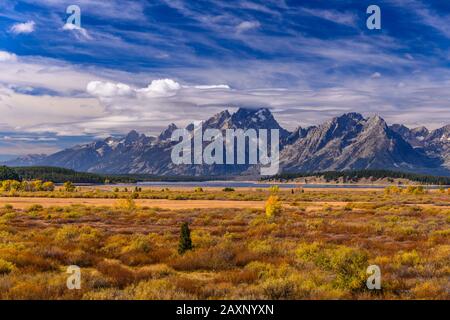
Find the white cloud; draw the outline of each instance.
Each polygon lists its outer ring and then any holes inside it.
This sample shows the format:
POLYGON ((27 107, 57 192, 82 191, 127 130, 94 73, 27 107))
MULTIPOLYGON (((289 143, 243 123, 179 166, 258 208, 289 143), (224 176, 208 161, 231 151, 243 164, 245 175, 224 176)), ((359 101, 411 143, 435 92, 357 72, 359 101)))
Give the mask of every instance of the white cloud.
POLYGON ((92 40, 92 38, 85 28, 83 28, 71 23, 66 23, 63 27, 62 29, 66 31, 70 31, 74 33, 76 37, 80 39, 83 38, 88 40, 92 40))
POLYGON ((100 81, 93 81, 89 82, 86 88, 87 92, 93 96, 100 98, 102 98, 135 97, 138 93, 141 97, 148 98, 154 98, 169 97, 174 95, 182 88, 179 83, 171 79, 157 79, 159 80, 154 80, 146 87, 137 89, 125 84, 100 81))
POLYGON ((17 61, 17 56, 15 54, 4 51, 0 51, 0 62, 13 62, 17 61))
POLYGON ((310 8, 302 8, 301 11, 309 15, 310 15, 326 20, 339 24, 351 26, 355 26, 356 24, 357 18, 354 14, 346 12, 340 12, 333 10, 314 9, 310 8))
POLYGON ((441 15, 441 12, 436 12, 429 9, 423 2, 414 0, 397 0, 393 2, 399 5, 403 8, 407 8, 413 10, 417 16, 421 19, 422 23, 432 27, 448 38, 450 38, 450 27, 448 22, 450 18, 449 14, 445 15, 441 15))
POLYGON ((107 18, 111 20, 128 21, 147 21, 144 12, 146 5, 144 1, 126 0, 112 0, 108 1, 102 0, 79 0, 75 1, 67 0, 23 0, 21 1, 35 5, 44 6, 51 11, 60 10, 65 8, 71 4, 78 4, 84 12, 89 12, 89 14, 96 17, 107 18))
POLYGON ((381 73, 377 72, 373 73, 371 76, 371 78, 376 79, 381 77, 382 76, 381 73))
POLYGON ((35 22, 33 21, 28 21, 24 23, 17 23, 13 25, 10 29, 10 33, 11 32, 15 34, 26 34, 34 32, 35 28, 35 22))
POLYGON ((45 125, 51 128, 49 131, 59 133, 59 127, 63 130, 70 130, 74 133, 79 134, 82 132, 80 127, 70 125, 73 123, 79 123, 85 121, 90 118, 101 115, 103 108, 99 103, 97 99, 84 97, 71 97, 40 95, 31 95, 19 93, 0 85, 0 113, 3 119, 6 119, 6 123, 1 123, 4 120, 0 120, 0 127, 0 131, 29 132, 34 132, 41 126, 45 125))
POLYGON ((257 21, 245 21, 243 22, 242 22, 236 26, 236 31, 239 33, 247 31, 252 29, 256 29, 260 27, 260 23, 257 21))
POLYGON ((50 141, 57 141, 57 139, 53 137, 36 137, 14 136, 3 136, 3 138, 0 138, 0 140, 9 141, 24 141, 33 142, 37 141, 41 142, 50 141))
POLYGON ((88 84, 86 89, 88 93, 94 96, 102 98, 106 98, 122 96, 130 96, 134 93, 133 89, 129 86, 125 84, 121 83, 116 83, 97 81, 92 81, 88 83, 88 84))
MULTIPOLYGON (((380 113, 390 124, 407 110, 413 112, 417 117, 420 113, 421 124, 434 128, 446 124, 441 118, 433 116, 439 110, 446 114, 446 101, 450 98, 450 94, 430 93, 431 89, 444 92, 446 84, 441 84, 441 89, 437 88, 433 80, 418 76, 414 83, 410 82, 407 86, 397 87, 398 79, 387 77, 381 82, 375 82, 370 79, 341 79, 340 83, 334 86, 314 89, 294 88, 236 89, 230 90, 228 85, 179 85, 176 94, 168 95, 166 90, 156 90, 160 94, 120 96, 106 100, 99 99, 107 111, 107 116, 87 121, 84 125, 93 131, 110 127, 134 128, 140 131, 153 127, 164 127, 167 123, 174 122, 182 126, 196 120, 203 120, 217 112, 227 108, 244 107, 267 107, 277 111, 275 115, 282 125, 291 130, 299 125, 309 125, 316 124, 346 112, 363 112, 367 114, 380 113), (438 98, 429 100, 431 94, 438 98), (122 119, 120 123, 116 119, 122 119)), ((164 83, 179 83, 166 79, 162 80, 154 80, 149 88, 155 88, 164 83)), ((409 118, 402 122, 406 124, 412 123, 409 118)), ((375 78, 382 74, 373 73, 375 78)), ((146 89, 132 89, 139 92, 146 89)))
POLYGON ((214 85, 196 85, 192 86, 186 85, 182 85, 175 80, 166 78, 167 79, 160 79, 152 80, 148 86, 143 88, 133 88, 132 86, 122 83, 115 83, 107 81, 91 81, 86 85, 86 92, 93 96, 101 99, 106 98, 114 99, 115 98, 136 98, 138 97, 142 99, 167 98, 175 96, 179 91, 184 90, 191 92, 193 91, 198 93, 205 92, 209 90, 213 92, 219 90, 231 90, 230 86, 224 84, 214 85))
MULTIPOLYGON (((225 65, 205 65, 203 69, 189 68, 178 68, 169 74, 166 69, 167 78, 152 80, 148 86, 143 85, 152 74, 143 74, 95 68, 85 68, 51 59, 32 57, 17 57, 12 53, 0 52, 0 58, 9 62, 0 64, 0 120, 0 130, 18 133, 30 132, 53 133, 60 135, 86 135, 106 136, 112 134, 124 134, 132 128, 144 133, 155 134, 172 121, 181 126, 196 120, 202 120, 228 107, 232 112, 234 107, 267 107, 276 111, 275 116, 288 130, 300 125, 317 124, 333 116, 352 111, 359 112, 378 113, 390 123, 397 122, 408 124, 418 121, 422 124, 434 128, 448 123, 448 103, 450 96, 450 72, 442 69, 428 69, 426 73, 417 73, 412 82, 409 74, 402 77, 383 73, 383 81, 373 81, 369 75, 377 76, 375 71, 356 78, 353 74, 329 78, 326 86, 314 86, 313 82, 323 78, 324 70, 319 64, 310 66, 280 62, 243 62, 232 67, 225 65), (290 80, 275 87, 280 78, 290 80), (401 117, 406 114, 407 118, 401 121, 401 117), (243 79, 242 73, 249 75, 243 79), (297 78, 308 79, 301 82, 297 78), (405 85, 399 87, 401 80, 405 85)), ((154 74, 163 74, 165 70, 160 70, 154 74)))
POLYGON ((171 79, 160 79, 158 80, 153 80, 147 88, 139 89, 138 88, 137 92, 143 94, 148 97, 167 97, 175 95, 177 91, 181 89, 181 87, 179 83, 171 79))
POLYGON ((194 86, 196 89, 205 90, 224 89, 226 89, 226 90, 230 89, 230 86, 222 84, 220 85, 200 85, 194 86))

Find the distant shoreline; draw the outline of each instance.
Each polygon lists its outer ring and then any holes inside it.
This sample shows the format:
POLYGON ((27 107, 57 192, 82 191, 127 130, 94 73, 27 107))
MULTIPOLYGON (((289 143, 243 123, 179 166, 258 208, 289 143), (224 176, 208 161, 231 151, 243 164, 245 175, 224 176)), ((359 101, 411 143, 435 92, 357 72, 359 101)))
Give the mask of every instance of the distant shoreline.
POLYGON ((281 182, 271 181, 263 182, 255 180, 240 181, 232 180, 211 180, 209 181, 146 181, 134 183, 102 184, 77 184, 81 186, 101 186, 114 188, 115 187, 143 187, 164 188, 168 187, 185 188, 193 188, 197 187, 212 188, 267 188, 271 186, 277 185, 282 189, 296 189, 300 188, 311 189, 383 189, 386 187, 394 185, 401 187, 412 186, 422 186, 427 189, 433 189, 446 188, 450 187, 449 185, 429 185, 417 183, 411 183, 402 185, 392 184, 372 183, 374 184, 360 183, 315 183, 281 182))

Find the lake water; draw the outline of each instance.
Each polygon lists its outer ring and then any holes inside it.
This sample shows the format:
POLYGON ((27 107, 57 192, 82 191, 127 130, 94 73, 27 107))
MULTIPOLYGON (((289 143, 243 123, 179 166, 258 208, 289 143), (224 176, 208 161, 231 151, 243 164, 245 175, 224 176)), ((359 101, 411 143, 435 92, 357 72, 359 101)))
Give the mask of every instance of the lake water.
MULTIPOLYGON (((176 187, 216 187, 223 188, 227 187, 234 188, 268 188, 274 184, 258 182, 244 181, 181 181, 175 182, 153 181, 147 182, 138 182, 137 186, 148 186, 165 188, 176 187)), ((305 184, 287 183, 277 184, 281 188, 289 189, 301 187, 304 188, 312 188, 335 189, 373 188, 382 189, 386 187, 382 185, 342 185, 320 184, 305 184)), ((426 189, 438 189, 438 186, 427 186, 426 189)))

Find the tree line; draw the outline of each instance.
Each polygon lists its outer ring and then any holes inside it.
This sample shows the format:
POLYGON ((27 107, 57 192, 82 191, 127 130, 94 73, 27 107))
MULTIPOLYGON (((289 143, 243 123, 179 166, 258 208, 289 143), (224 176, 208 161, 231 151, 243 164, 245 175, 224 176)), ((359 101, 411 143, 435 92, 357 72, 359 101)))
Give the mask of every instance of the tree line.
POLYGON ((134 183, 137 181, 135 178, 128 176, 105 175, 80 172, 68 169, 55 167, 12 167, 0 166, 0 181, 5 180, 15 180, 20 181, 35 180, 50 181, 54 183, 63 183, 67 181, 70 181, 74 183, 91 183, 95 184, 104 183, 134 183))
POLYGON ((374 181, 380 179, 392 179, 392 183, 396 179, 405 179, 423 184, 446 185, 450 185, 450 177, 419 174, 406 172, 385 170, 375 170, 363 170, 341 171, 331 171, 307 173, 306 172, 290 173, 283 173, 273 176, 264 178, 261 180, 270 180, 287 181, 299 178, 303 178, 315 176, 316 177, 323 177, 327 182, 338 181, 341 177, 344 182, 357 182, 363 178, 372 178, 374 181))

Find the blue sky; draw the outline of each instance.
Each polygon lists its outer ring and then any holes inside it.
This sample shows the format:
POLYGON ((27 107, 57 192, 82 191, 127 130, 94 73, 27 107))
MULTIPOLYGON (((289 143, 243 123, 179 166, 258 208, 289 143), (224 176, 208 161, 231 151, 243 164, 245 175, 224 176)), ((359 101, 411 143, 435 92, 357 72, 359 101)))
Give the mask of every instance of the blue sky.
POLYGON ((166 0, 138 1, 66 0, 0 0, 0 115, 0 159, 28 153, 50 153, 71 145, 110 135, 119 135, 133 129, 149 134, 155 134, 171 121, 182 126, 193 120, 200 120, 226 108, 247 107, 269 107, 283 126, 290 129, 319 123, 331 117, 347 112, 360 112, 366 115, 379 114, 390 123, 404 123, 410 126, 424 125, 436 128, 450 123, 450 1, 402 0, 372 1, 359 0, 297 1, 272 0, 260 1, 196 1, 166 0), (368 30, 366 26, 366 8, 373 3, 381 7, 382 30, 368 30), (67 19, 66 8, 73 3, 81 7, 81 28, 64 28, 67 19))

